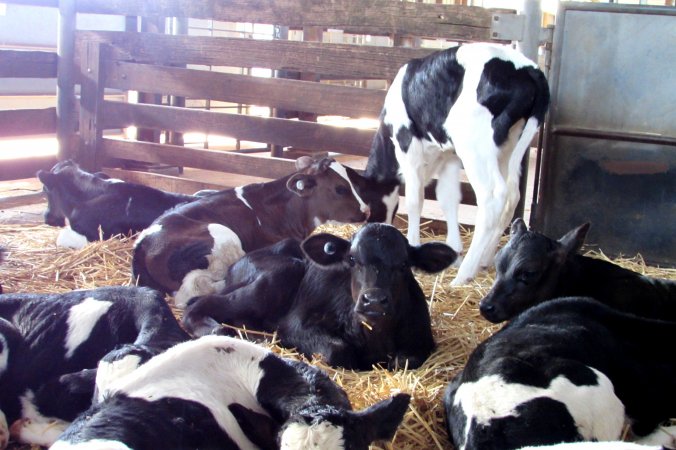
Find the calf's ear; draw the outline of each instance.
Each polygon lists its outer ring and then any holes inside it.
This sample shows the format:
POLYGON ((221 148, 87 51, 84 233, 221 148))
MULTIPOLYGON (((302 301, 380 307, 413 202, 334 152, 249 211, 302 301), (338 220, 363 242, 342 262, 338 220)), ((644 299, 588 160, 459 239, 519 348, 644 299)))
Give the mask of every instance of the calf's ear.
POLYGON ((45 170, 40 170, 36 173, 38 178, 45 186, 50 187, 54 184, 55 179, 55 175, 50 172, 44 171, 45 170))
POLYGON ((278 449, 277 438, 280 429, 280 425, 267 415, 256 412, 236 403, 228 405, 228 408, 235 418, 238 424, 246 436, 259 448, 263 450, 269 450, 278 449))
POLYGON ((559 256, 564 259, 569 255, 579 251, 584 243, 588 231, 590 227, 590 223, 585 223, 568 232, 557 241, 561 245, 557 251, 559 256))
POLYGON ((299 171, 306 169, 312 165, 314 161, 312 157, 306 155, 300 157, 296 159, 295 164, 296 170, 299 171))
POLYGON ((110 176, 107 174, 103 172, 96 172, 92 175, 95 175, 93 176, 102 180, 106 180, 110 179, 110 176))
POLYGON ((313 176, 304 174, 295 174, 289 178, 286 185, 289 190, 297 195, 301 197, 307 197, 311 195, 314 191, 317 184, 316 180, 313 176))
POLYGON ((410 401, 410 395, 401 393, 391 398, 380 402, 364 410, 354 413, 357 418, 356 423, 361 435, 365 437, 367 442, 383 440, 391 440, 404 417, 410 401))
POLYGON ((430 242, 414 247, 410 247, 409 252, 409 259, 412 266, 429 273, 434 273, 442 271, 451 265, 457 258, 457 253, 446 244, 438 242, 430 242))
POLYGON ((349 251, 350 246, 350 242, 339 237, 326 233, 323 233, 311 236, 304 241, 301 245, 302 250, 309 259, 322 266, 324 266, 341 263, 349 251))
POLYGON ((527 227, 523 219, 519 218, 516 218, 512 223, 510 229, 510 237, 513 238, 522 234, 526 232, 527 231, 527 227))

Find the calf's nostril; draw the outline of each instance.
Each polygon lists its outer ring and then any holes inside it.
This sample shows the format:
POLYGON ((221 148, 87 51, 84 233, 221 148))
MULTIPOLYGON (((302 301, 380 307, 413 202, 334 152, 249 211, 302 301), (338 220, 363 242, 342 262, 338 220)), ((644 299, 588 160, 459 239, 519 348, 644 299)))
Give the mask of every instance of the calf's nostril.
POLYGON ((480 312, 485 313, 489 313, 494 311, 495 309, 494 305, 483 303, 481 304, 480 305, 480 312))
POLYGON ((363 295, 363 299, 365 304, 371 304, 369 303, 378 304, 386 304, 388 301, 387 296, 383 293, 370 291, 372 292, 365 292, 363 295))

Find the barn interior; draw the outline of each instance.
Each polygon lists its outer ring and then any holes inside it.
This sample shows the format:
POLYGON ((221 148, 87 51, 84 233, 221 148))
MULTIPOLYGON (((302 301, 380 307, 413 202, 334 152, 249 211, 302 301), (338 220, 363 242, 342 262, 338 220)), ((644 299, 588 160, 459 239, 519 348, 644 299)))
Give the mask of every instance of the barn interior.
MULTIPOLYGON (((221 189, 276 178, 292 172, 295 158, 302 155, 329 155, 356 169, 364 169, 387 87, 403 62, 464 41, 512 44, 538 63, 549 78, 552 94, 550 112, 522 165, 521 203, 516 213, 534 228, 556 238, 583 221, 592 221, 587 250, 591 255, 651 276, 676 280, 676 152, 676 129, 672 121, 676 92, 667 74, 676 57, 673 0, 625 3, 520 1, 515 3, 478 1, 397 2, 390 0, 315 1, 311 6, 295 0, 268 3, 193 1, 125 2, 58 0, 10 0, 0 4, 0 33, 23 34, 28 20, 36 20, 34 40, 0 42, 0 230, 0 243, 10 251, 0 270, 0 282, 6 292, 64 292, 75 289, 134 284, 129 270, 134 236, 98 241, 79 251, 55 246, 58 229, 42 224, 46 198, 34 173, 64 159, 73 159, 89 171, 102 171, 113 177, 174 192, 191 193, 201 189, 221 189)), ((319 359, 311 360, 346 389, 355 408, 362 408, 398 392, 409 392, 414 399, 394 440, 371 448, 414 449, 451 448, 445 429, 441 398, 447 382, 460 371, 475 346, 500 328, 479 316, 478 304, 494 282, 494 270, 483 272, 468 286, 450 287, 456 267, 435 276, 416 274, 428 298, 438 350, 417 370, 355 372, 330 368, 319 359)), ((431 186, 426 192, 422 241, 445 240, 445 225, 431 186)), ((471 186, 464 182, 460 217, 466 249, 472 236, 476 201, 471 186)), ((295 359, 302 356, 275 344, 275 336, 264 336, 275 351, 295 359)), ((347 237, 355 231, 354 225, 320 229, 347 237)), ((399 212, 395 225, 406 232, 406 208, 399 212)), ((243 335, 261 337, 255 330, 239 330, 243 335)))

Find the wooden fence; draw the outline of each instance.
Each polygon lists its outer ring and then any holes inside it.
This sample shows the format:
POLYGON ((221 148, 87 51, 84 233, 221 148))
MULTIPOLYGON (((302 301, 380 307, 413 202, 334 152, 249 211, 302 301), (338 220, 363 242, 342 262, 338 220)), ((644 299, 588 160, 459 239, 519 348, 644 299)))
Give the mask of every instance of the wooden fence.
MULTIPOLYGON (((378 0, 313 1, 285 0, 266 2, 202 0, 167 0, 148 2, 137 0, 60 0, 61 19, 73 24, 77 13, 113 14, 127 17, 130 31, 73 31, 72 79, 59 79, 59 86, 80 84, 81 96, 71 112, 61 114, 60 123, 61 158, 72 157, 89 170, 107 170, 126 160, 272 178, 292 172, 293 162, 278 151, 266 156, 106 137, 104 131, 132 126, 175 133, 198 132, 269 144, 270 148, 302 149, 311 152, 327 152, 367 157, 374 131, 322 124, 315 121, 224 113, 178 106, 112 101, 104 97, 105 90, 135 91, 176 98, 220 101, 302 112, 306 116, 336 115, 352 118, 378 118, 386 90, 336 85, 335 80, 391 80, 400 66, 412 58, 427 55, 434 49, 387 46, 332 44, 320 42, 196 36, 138 32, 134 19, 161 21, 168 17, 269 24, 306 31, 308 35, 330 29, 375 36, 419 37, 457 41, 489 41, 498 36, 494 29, 496 20, 513 15, 515 11, 487 9, 476 7, 378 0), (204 70, 194 66, 260 68, 301 73, 300 79, 266 78, 204 70), (320 80, 334 80, 330 85, 320 80)), ((215 185, 182 178, 118 171, 115 176, 182 192, 215 185)), ((21 66, 31 68, 32 73, 54 75, 54 66, 45 67, 52 55, 19 56, 4 52, 4 58, 22 58, 21 66)), ((16 1, 12 3, 56 6, 52 0, 16 1)), ((464 187, 464 203, 473 203, 472 188, 464 187)))

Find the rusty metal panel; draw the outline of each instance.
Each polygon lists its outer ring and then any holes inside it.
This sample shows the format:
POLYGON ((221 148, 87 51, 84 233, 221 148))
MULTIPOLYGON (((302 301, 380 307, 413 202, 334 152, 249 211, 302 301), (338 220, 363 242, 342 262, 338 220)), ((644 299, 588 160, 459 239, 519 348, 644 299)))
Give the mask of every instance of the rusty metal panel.
POLYGON ((546 128, 545 145, 542 156, 539 189, 533 223, 535 228, 551 236, 558 236, 585 221, 593 223, 586 242, 597 246, 610 255, 632 255, 639 253, 649 262, 676 266, 676 87, 673 76, 676 58, 676 8, 561 2, 555 31, 550 78, 552 102, 546 128))

